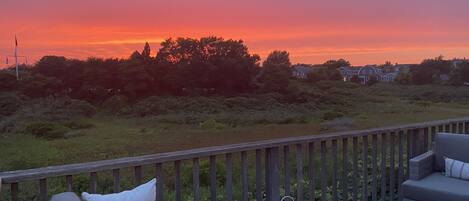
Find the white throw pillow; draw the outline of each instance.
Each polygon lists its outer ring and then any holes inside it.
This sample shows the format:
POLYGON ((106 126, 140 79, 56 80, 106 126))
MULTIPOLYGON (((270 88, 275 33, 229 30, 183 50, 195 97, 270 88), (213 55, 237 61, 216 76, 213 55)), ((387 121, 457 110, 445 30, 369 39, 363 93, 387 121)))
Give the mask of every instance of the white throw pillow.
POLYGON ((464 163, 464 162, 449 158, 445 158, 445 174, 446 176, 460 179, 469 180, 469 163, 464 163))
POLYGON ((104 195, 86 193, 86 192, 82 193, 82 199, 85 201, 155 201, 156 199, 156 179, 154 179, 146 183, 141 185, 137 187, 132 190, 126 191, 120 193, 104 195))

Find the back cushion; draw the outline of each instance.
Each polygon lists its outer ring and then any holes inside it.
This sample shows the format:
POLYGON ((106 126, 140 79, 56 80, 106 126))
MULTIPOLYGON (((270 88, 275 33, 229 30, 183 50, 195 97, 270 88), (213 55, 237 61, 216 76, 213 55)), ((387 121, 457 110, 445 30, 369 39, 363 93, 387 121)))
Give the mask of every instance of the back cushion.
POLYGON ((445 162, 444 157, 446 157, 461 161, 465 163, 469 163, 469 135, 440 133, 435 136, 435 146, 434 150, 435 154, 435 169, 438 171, 443 171, 445 168, 445 162))

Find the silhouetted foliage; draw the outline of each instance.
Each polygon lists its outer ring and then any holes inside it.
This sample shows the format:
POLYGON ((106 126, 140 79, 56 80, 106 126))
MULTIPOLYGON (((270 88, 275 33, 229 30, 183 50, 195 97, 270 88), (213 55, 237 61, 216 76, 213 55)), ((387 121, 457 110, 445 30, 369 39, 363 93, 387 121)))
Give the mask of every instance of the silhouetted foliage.
POLYGON ((265 91, 281 92, 285 92, 289 85, 291 74, 291 63, 289 57, 289 53, 285 51, 272 51, 267 58, 263 63, 263 67, 260 79, 259 80, 263 85, 262 89, 265 91))
POLYGON ((336 68, 323 67, 319 67, 315 69, 307 75, 307 81, 314 83, 321 81, 338 81, 343 79, 342 75, 340 73, 336 68))

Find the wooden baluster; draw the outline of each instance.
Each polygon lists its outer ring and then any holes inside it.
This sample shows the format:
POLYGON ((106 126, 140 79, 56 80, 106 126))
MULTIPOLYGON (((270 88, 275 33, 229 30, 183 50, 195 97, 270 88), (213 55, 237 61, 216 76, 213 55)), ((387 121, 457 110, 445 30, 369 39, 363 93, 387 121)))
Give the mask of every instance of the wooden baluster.
POLYGON ((178 160, 174 162, 175 174, 175 184, 174 182, 175 188, 175 200, 177 201, 181 201, 181 176, 180 172, 181 166, 181 162, 182 161, 178 160))
POLYGON ((382 145, 381 148, 381 200, 386 200, 386 190, 387 192, 386 183, 386 170, 387 158, 386 154, 387 144, 387 135, 386 133, 382 133, 381 138, 382 145))
POLYGON ((362 196, 363 201, 368 201, 368 161, 368 136, 364 136, 362 137, 363 145, 363 160, 362 158, 363 164, 363 179, 362 194, 363 198, 362 196))
POLYGON ((263 200, 262 181, 262 173, 263 175, 262 168, 262 151, 261 149, 257 149, 256 152, 256 191, 256 199, 257 201, 261 201, 263 200))
POLYGON ((352 168, 353 168, 352 172, 352 176, 353 194, 353 200, 356 201, 358 200, 358 180, 357 182, 358 174, 358 139, 357 137, 353 137, 352 152, 352 158, 353 164, 352 168))
POLYGON ((409 177, 409 162, 412 157, 411 156, 411 150, 412 132, 411 130, 407 130, 406 133, 406 165, 405 178, 408 179, 409 177))
POLYGON ((268 180, 267 191, 267 201, 273 201, 280 200, 279 175, 279 147, 275 147, 273 148, 266 149, 266 153, 268 157, 268 162, 266 166, 267 167, 266 171, 268 174, 266 180, 268 180))
POLYGON ((135 166, 134 169, 134 184, 135 186, 139 186, 142 182, 142 166, 135 166))
POLYGON ((226 199, 227 201, 231 201, 233 200, 232 185, 232 155, 231 153, 227 153, 225 156, 226 162, 226 185, 225 183, 226 199))
POLYGON ((338 200, 337 187, 337 171, 338 167, 337 162, 338 164, 337 157, 337 140, 333 139, 335 140, 332 140, 332 153, 331 151, 332 157, 332 194, 332 198, 334 201, 338 200))
POLYGON ((451 133, 451 124, 447 124, 446 126, 445 124, 445 132, 451 133))
POLYGON ((242 151, 241 154, 241 172, 242 190, 242 200, 244 201, 248 201, 249 192, 248 185, 248 168, 247 153, 246 151, 242 151))
POLYGON ((200 187, 199 174, 200 170, 199 165, 199 158, 193 158, 192 174, 193 182, 193 191, 194 201, 199 201, 200 199, 200 187))
POLYGON ((310 201, 314 201, 316 196, 315 191, 316 187, 315 178, 315 163, 314 146, 314 142, 310 142, 309 144, 308 142, 308 167, 309 185, 310 201))
POLYGON ((284 185, 285 195, 291 195, 290 184, 290 171, 289 158, 290 154, 289 147, 288 145, 285 145, 283 149, 284 163, 284 185))
POLYGON ((271 148, 266 148, 265 151, 265 187, 266 201, 270 201, 271 191, 272 187, 271 186, 271 182, 270 178, 269 178, 271 174, 270 172, 271 154, 271 148))
POLYGON ((444 125, 439 125, 438 128, 438 132, 444 132, 444 125))
POLYGON ((18 183, 11 183, 10 186, 10 190, 11 200, 14 201, 18 201, 18 183))
POLYGON ((67 175, 66 178, 66 188, 67 192, 73 192, 73 179, 72 175, 67 175))
POLYGON ((464 134, 468 134, 469 132, 469 122, 463 122, 464 125, 463 128, 464 126, 463 131, 464 134))
POLYGON ((463 134, 464 132, 464 124, 461 122, 459 122, 458 125, 458 134, 463 134))
MULTIPOLYGON (((395 144, 395 137, 396 133, 392 132, 390 138, 390 178, 389 188, 390 194, 390 200, 394 200, 395 184, 395 144)), ((425 139, 427 140, 428 138, 428 132, 427 135, 425 139)), ((428 131, 427 129, 424 130, 428 131)))
POLYGON ((155 177, 157 181, 156 196, 156 201, 164 201, 164 179, 163 168, 163 164, 161 163, 156 163, 155 166, 155 177))
POLYGON ((302 150, 302 146, 301 144, 297 144, 296 147, 296 172, 297 190, 297 199, 295 200, 302 201, 303 201, 303 180, 304 182, 303 173, 303 161, 302 150))
MULTIPOLYGON (((401 186, 404 181, 404 160, 403 162, 404 154, 403 150, 404 136, 404 131, 399 131, 398 146, 399 146, 398 151, 398 195, 401 196, 402 196, 402 191, 401 186)), ((436 132, 436 128, 434 126, 435 130, 436 132)))
POLYGON ((39 200, 42 201, 48 201, 48 196, 47 183, 47 179, 40 179, 39 182, 39 200))
POLYGON ((431 148, 433 148, 433 143, 435 139, 435 136, 437 131, 437 127, 433 126, 432 128, 431 126, 431 148))
POLYGON ((372 201, 377 201, 377 136, 378 135, 374 134, 372 136, 372 201))
POLYGON ((112 170, 113 174, 113 192, 116 193, 120 192, 120 170, 118 169, 114 169, 112 170))
POLYGON ((322 201, 326 201, 327 199, 327 184, 328 186, 327 177, 327 166, 326 151, 327 153, 326 146, 326 141, 321 141, 321 199, 322 201))
POLYGON ((431 128, 427 127, 423 129, 423 148, 422 153, 426 152, 427 150, 428 152, 428 143, 429 137, 428 139, 429 135, 429 129, 431 128))
POLYGON ((348 159, 348 138, 343 138, 342 141, 342 158, 343 162, 342 173, 342 200, 348 201, 348 168, 349 164, 348 159))
POLYGON ((97 193, 97 173, 95 172, 91 172, 90 175, 90 193, 97 193))
POLYGON ((216 171, 217 173, 216 166, 216 156, 212 155, 214 156, 210 156, 209 160, 210 166, 210 189, 211 201, 216 201, 217 199, 217 178, 216 171))
POLYGON ((457 123, 452 123, 454 124, 450 124, 452 125, 451 132, 452 133, 458 133, 457 130, 457 123))

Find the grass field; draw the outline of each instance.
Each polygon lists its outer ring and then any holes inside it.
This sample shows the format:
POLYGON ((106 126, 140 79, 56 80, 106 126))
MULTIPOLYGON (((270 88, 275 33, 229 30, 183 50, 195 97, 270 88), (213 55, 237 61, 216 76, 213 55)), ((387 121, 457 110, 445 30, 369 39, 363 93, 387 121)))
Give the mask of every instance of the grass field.
POLYGON ((72 137, 64 139, 47 140, 24 134, 11 133, 2 135, 0 146, 0 171, 30 168, 52 165, 91 161, 164 152, 201 147, 236 143, 276 138, 305 135, 311 135, 340 130, 361 129, 442 119, 465 116, 469 115, 469 106, 462 101, 448 102, 425 102, 409 100, 384 94, 370 96, 374 101, 358 102, 348 110, 346 115, 332 120, 322 120, 320 113, 311 113, 308 121, 300 123, 288 123, 276 124, 266 123, 216 127, 197 124, 187 124, 165 123, 160 120, 166 116, 156 118, 152 117, 139 117, 99 115, 89 118, 81 118, 80 121, 88 122, 94 124, 92 128, 77 130, 72 137))

